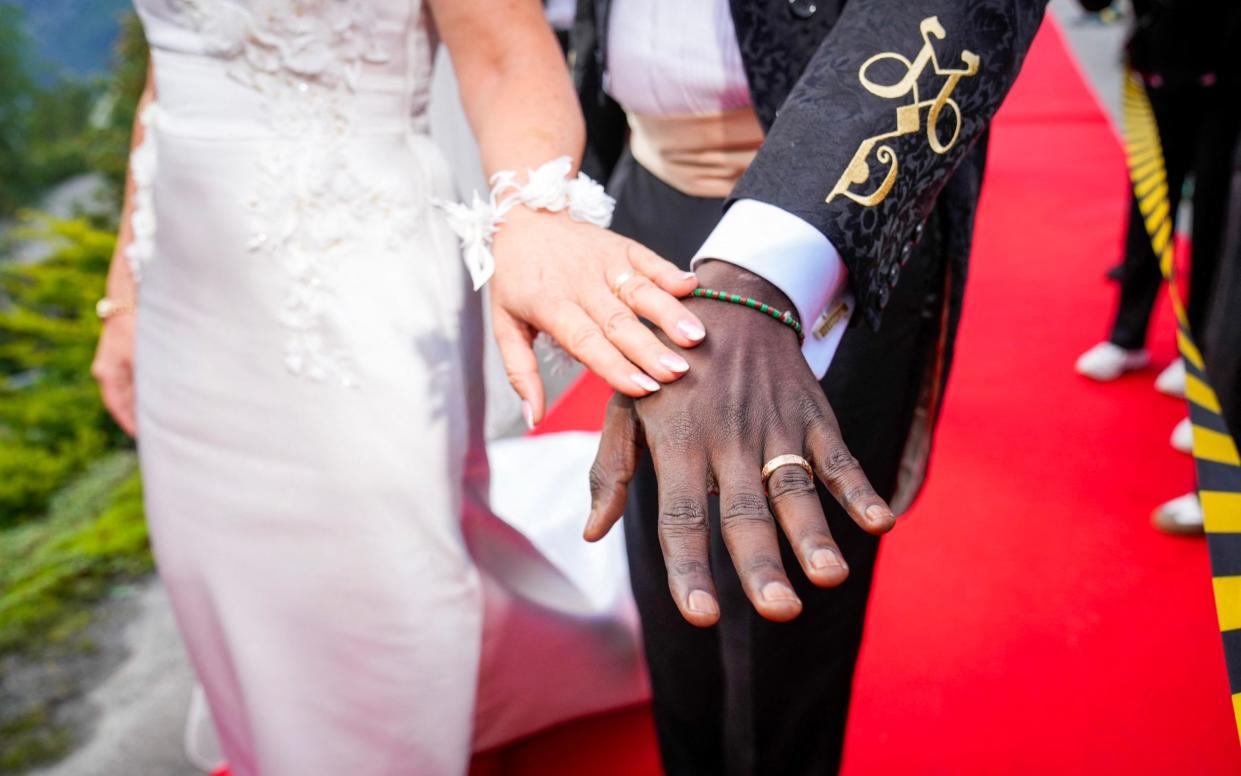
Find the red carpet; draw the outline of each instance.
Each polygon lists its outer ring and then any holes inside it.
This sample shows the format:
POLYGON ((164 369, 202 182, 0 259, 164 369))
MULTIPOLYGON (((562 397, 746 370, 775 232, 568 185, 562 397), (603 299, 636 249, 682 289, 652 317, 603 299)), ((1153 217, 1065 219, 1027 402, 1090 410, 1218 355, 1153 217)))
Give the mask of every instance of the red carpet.
MULTIPOLYGON (((1119 141, 1079 76, 1055 25, 1047 23, 996 125, 957 363, 945 407, 929 486, 913 512, 884 543, 856 688, 845 774, 1237 774, 1241 769, 1203 541, 1163 537, 1148 526, 1152 507, 1193 487, 1191 460, 1170 450, 1167 437, 1185 407, 1152 391, 1155 368, 1108 386, 1090 384, 1072 373, 1074 357, 1103 335, 1115 293, 1102 274, 1118 257, 1128 184, 1119 141)), ((655 776, 660 771, 648 712, 641 709, 571 723, 476 761, 474 776, 655 776)), ((540 431, 600 428, 606 389, 586 380, 563 401, 540 431)), ((1152 345, 1159 368, 1174 357, 1171 314, 1162 309, 1152 345)))
MULTIPOLYGON (((1220 774, 1241 772, 1241 753, 1233 725, 1203 541, 1163 537, 1149 527, 1152 507, 1193 487, 1191 460, 1170 450, 1166 439, 1185 407, 1152 391, 1153 369, 1105 387, 1088 383, 1071 372, 1075 356, 1103 336, 1115 293, 1102 274, 1118 257, 1128 188, 1121 146, 1067 53, 1058 28, 1047 23, 1012 94, 996 122, 957 363, 948 394, 929 486, 912 514, 885 540, 856 688, 845 766, 846 774, 1220 774)), ((567 725, 485 759, 480 775, 658 774, 648 716, 632 712, 567 725)), ((604 389, 588 382, 558 408, 543 430, 599 427, 604 389)), ((1159 368, 1174 357, 1171 315, 1162 310, 1152 345, 1159 368)))

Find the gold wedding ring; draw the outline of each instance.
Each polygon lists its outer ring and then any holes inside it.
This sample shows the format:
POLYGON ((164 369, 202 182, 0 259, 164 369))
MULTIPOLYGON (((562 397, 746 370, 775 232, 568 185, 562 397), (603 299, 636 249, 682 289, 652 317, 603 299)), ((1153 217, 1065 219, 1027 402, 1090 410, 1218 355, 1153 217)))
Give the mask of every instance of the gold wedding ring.
POLYGON ((612 285, 612 292, 619 300, 622 287, 628 282, 635 277, 635 271, 631 270, 627 270, 618 275, 612 285))
POLYGON ((770 460, 762 467, 761 474, 761 478, 764 485, 776 470, 784 466, 795 465, 800 467, 813 479, 813 469, 809 462, 801 456, 793 454, 786 454, 774 457, 770 460))

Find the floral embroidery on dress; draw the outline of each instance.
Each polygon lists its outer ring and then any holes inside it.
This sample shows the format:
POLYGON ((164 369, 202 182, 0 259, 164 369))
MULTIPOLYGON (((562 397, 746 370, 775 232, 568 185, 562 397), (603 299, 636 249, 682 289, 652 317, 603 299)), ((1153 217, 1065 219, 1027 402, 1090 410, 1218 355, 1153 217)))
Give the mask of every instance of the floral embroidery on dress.
POLYGON ((205 41, 209 53, 230 61, 229 76, 264 95, 265 120, 275 135, 261 162, 259 187, 246 203, 253 219, 249 249, 284 269, 291 282, 280 317, 289 330, 283 361, 291 373, 317 382, 332 378, 349 388, 358 384, 346 352, 333 343, 323 324, 335 287, 335 277, 359 243, 358 236, 377 223, 390 235, 389 248, 398 248, 415 229, 421 209, 407 196, 369 185, 353 170, 345 147, 354 130, 355 96, 363 66, 388 62, 391 56, 378 45, 371 30, 375 21, 369 4, 360 0, 257 0, 249 8, 224 0, 178 0, 205 41))
POLYGON ((134 280, 140 282, 144 266, 152 259, 155 247, 155 231, 156 225, 154 204, 153 187, 157 166, 156 145, 152 136, 158 113, 157 103, 151 102, 146 105, 139 116, 139 120, 144 129, 143 142, 132 150, 129 162, 129 174, 133 184, 130 220, 132 238, 124 252, 134 280))
POLYGON ((342 83, 355 90, 363 63, 384 64, 391 56, 376 44, 372 32, 375 19, 370 4, 361 0, 257 0, 248 8, 227 0, 178 0, 204 38, 209 54, 236 61, 230 74, 247 84, 261 89, 264 77, 277 77, 283 74, 304 82, 315 82, 328 88, 342 83))

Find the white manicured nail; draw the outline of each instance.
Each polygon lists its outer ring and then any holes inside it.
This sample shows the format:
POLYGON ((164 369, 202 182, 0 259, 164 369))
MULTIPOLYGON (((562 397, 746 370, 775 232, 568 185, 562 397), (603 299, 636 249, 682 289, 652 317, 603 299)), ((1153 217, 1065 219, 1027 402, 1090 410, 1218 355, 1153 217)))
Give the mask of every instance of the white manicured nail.
POLYGON ((679 373, 683 373, 689 371, 689 364, 685 359, 673 354, 664 354, 659 359, 660 363, 672 371, 679 373))
POLYGON ((683 320, 677 324, 679 330, 689 339, 696 342, 702 340, 705 336, 705 331, 702 326, 691 321, 683 320))
POLYGON ((633 382, 643 389, 649 392, 657 392, 660 388, 659 383, 647 375, 642 373, 634 373, 631 377, 633 382))
POLYGON ((524 420, 528 430, 533 431, 535 427, 533 416, 533 409, 531 404, 527 401, 522 401, 522 412, 524 420))

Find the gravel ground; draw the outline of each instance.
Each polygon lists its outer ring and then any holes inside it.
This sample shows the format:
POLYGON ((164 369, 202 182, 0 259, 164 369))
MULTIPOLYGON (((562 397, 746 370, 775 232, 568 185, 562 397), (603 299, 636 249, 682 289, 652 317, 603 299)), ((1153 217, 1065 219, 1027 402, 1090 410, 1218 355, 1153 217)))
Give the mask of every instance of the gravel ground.
POLYGON ((105 660, 96 667, 107 677, 82 699, 73 713, 90 732, 83 745, 58 764, 34 772, 40 776, 193 776, 200 772, 189 763, 183 751, 182 734, 193 678, 174 623, 165 591, 152 580, 129 601, 112 606, 100 620, 105 624, 93 637, 105 655, 123 650, 124 660, 105 660))

